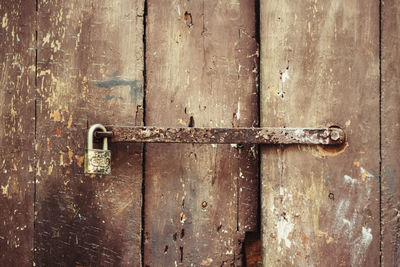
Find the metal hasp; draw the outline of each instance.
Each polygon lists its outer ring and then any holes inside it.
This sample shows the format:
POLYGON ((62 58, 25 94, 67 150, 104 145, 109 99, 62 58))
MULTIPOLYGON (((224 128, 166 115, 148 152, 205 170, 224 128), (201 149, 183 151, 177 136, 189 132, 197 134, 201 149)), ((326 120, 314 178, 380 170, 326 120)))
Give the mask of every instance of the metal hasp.
POLYGON ((184 127, 180 128, 166 127, 131 127, 109 126, 106 127, 108 132, 95 132, 95 137, 100 138, 111 137, 111 142, 124 143, 122 142, 149 143, 187 143, 210 144, 280 144, 285 145, 292 144, 335 145, 342 144, 345 140, 345 136, 344 131, 340 128, 335 127, 329 128, 275 128, 271 127, 263 128, 200 128, 184 127))

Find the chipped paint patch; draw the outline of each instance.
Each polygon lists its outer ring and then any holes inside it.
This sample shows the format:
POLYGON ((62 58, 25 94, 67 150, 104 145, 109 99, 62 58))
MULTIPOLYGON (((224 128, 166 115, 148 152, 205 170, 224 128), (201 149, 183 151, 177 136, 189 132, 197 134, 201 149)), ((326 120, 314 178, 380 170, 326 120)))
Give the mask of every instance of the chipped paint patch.
POLYGON ((70 129, 73 121, 72 113, 69 117, 68 121, 67 128, 70 129))
POLYGON ((367 171, 362 167, 360 167, 360 171, 361 179, 364 183, 367 179, 368 178, 372 178, 375 176, 373 175, 367 171))
POLYGON ((50 42, 50 33, 46 33, 48 34, 43 38, 43 45, 44 45, 50 42))
POLYGON ((346 184, 350 184, 355 185, 353 184, 357 183, 359 182, 355 179, 354 179, 348 175, 344 175, 344 183, 346 184))
POLYGON ((289 216, 287 216, 286 219, 282 218, 276 223, 277 230, 277 234, 278 244, 280 244, 282 240, 283 240, 287 248, 290 248, 291 246, 291 240, 288 239, 289 235, 293 229, 294 227, 294 225, 293 224, 289 222, 289 216))
POLYGON ((75 156, 76 162, 79 168, 81 168, 84 160, 84 156, 78 155, 75 156))
POLYGON ((68 152, 69 164, 72 164, 73 162, 73 155, 74 155, 73 151, 69 150, 68 152))
POLYGON ((236 115, 237 120, 241 119, 240 118, 240 107, 241 109, 240 104, 240 100, 238 103, 236 115))
POLYGON ((3 186, 1 186, 3 196, 4 195, 8 195, 8 189, 9 185, 7 182, 7 185, 3 186))
POLYGON ((289 75, 288 70, 286 70, 282 73, 281 78, 283 83, 284 83, 290 78, 289 75))
POLYGON ((51 119, 52 117, 54 121, 55 122, 60 122, 61 120, 61 114, 59 110, 54 111, 52 114, 50 114, 51 119))
POLYGON ((2 28, 6 28, 8 24, 8 15, 9 14, 5 13, 2 19, 2 28))
POLYGON ((363 260, 365 256, 365 254, 373 239, 372 231, 371 228, 367 228, 363 226, 361 232, 361 236, 358 238, 354 240, 354 247, 352 255, 352 266, 359 266, 363 265, 363 260))
POLYGON ((213 259, 212 258, 209 258, 202 260, 202 265, 205 266, 209 266, 213 261, 213 259))
MULTIPOLYGON (((363 224, 365 217, 369 212, 369 206, 365 204, 370 198, 374 180, 370 179, 363 180, 362 175, 364 173, 366 178, 373 176, 360 166, 361 180, 353 178, 348 175, 343 175, 343 198, 339 200, 335 210, 335 219, 333 223, 333 236, 335 240, 344 240, 344 243, 351 244, 352 266, 358 266, 362 265, 365 258, 365 253, 372 241, 372 230, 363 224)), ((358 164, 353 163, 356 167, 358 164)))
POLYGON ((363 244, 367 244, 367 247, 372 241, 373 237, 371 233, 371 228, 368 228, 362 227, 362 240, 361 240, 363 244))

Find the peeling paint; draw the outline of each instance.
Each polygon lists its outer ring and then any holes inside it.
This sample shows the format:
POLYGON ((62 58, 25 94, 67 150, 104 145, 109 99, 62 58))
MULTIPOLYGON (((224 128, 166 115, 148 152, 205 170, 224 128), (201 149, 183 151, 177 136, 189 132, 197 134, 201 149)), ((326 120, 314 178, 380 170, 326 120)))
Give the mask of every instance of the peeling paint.
POLYGON ((67 128, 70 129, 73 121, 72 113, 69 117, 68 121, 67 128))
POLYGON ((44 45, 50 42, 50 33, 47 33, 45 37, 43 39, 43 45, 44 45))
POLYGON ((283 83, 284 83, 290 78, 289 75, 288 70, 286 70, 282 73, 281 78, 283 83))
POLYGON ((277 232, 277 236, 279 246, 282 240, 283 240, 287 248, 290 248, 291 246, 291 240, 289 240, 289 235, 293 229, 295 227, 294 226, 289 220, 289 216, 287 216, 286 219, 282 218, 281 217, 277 223, 276 222, 277 232))
POLYGON ((359 182, 355 179, 354 179, 348 175, 344 175, 344 183, 350 184, 349 183, 353 185, 356 183, 357 183, 359 182))
POLYGON ((56 122, 60 122, 61 120, 61 114, 59 110, 54 111, 51 115, 50 113, 50 117, 52 117, 55 123, 56 122))
POLYGON ((6 28, 8 24, 8 15, 9 14, 5 13, 2 19, 2 28, 6 28))
POLYGON ((367 178, 372 178, 375 176, 373 175, 367 171, 362 167, 360 167, 360 171, 361 179, 364 183, 365 182, 367 178))
POLYGON ((237 108, 236 117, 238 121, 240 118, 240 100, 237 105, 237 108))
MULTIPOLYGON (((371 229, 362 224, 367 210, 369 207, 364 204, 369 200, 373 183, 372 179, 363 180, 362 174, 367 172, 360 166, 361 171, 360 172, 361 179, 359 180, 347 175, 343 176, 344 193, 344 198, 340 199, 336 207, 335 216, 335 220, 333 224, 333 232, 336 240, 346 240, 346 243, 353 244, 352 254, 352 265, 357 266, 361 265, 365 257, 365 253, 372 240, 371 229), (357 196, 355 200, 352 197, 357 196)), ((373 176, 368 173, 368 177, 373 176)))
POLYGON ((8 195, 8 189, 9 185, 7 182, 7 185, 3 186, 1 186, 3 196, 4 195, 8 195))

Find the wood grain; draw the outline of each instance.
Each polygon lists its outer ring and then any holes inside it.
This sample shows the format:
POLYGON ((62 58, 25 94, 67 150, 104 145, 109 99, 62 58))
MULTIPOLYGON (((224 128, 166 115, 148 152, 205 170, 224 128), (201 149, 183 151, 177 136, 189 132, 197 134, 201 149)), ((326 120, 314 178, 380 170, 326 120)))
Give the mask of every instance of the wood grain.
POLYGON ((274 146, 262 147, 261 165, 263 266, 377 266, 379 262, 380 231, 379 198, 379 2, 370 0, 338 1, 261 1, 261 127, 324 127, 336 125, 343 127, 349 140, 345 146, 332 149, 321 147, 297 146, 274 146))
POLYGON ((388 1, 382 1, 382 12, 381 16, 382 22, 381 44, 382 66, 381 68, 382 78, 381 90, 382 94, 381 116, 382 160, 382 261, 383 266, 400 266, 400 219, 399 215, 400 207, 400 157, 397 155, 400 147, 400 111, 399 107, 400 99, 400 50, 399 46, 400 38, 400 1, 396 0, 390 0, 388 1))
POLYGON ((35 113, 35 104, 34 100, 35 86, 35 1, 0 1, 0 8, 0 266, 28 266, 33 264, 33 231, 34 211, 33 207, 34 195, 34 163, 35 113))
POLYGON ((36 242, 36 266, 141 266, 142 150, 141 145, 111 145, 112 157, 112 175, 102 176, 88 176, 83 174, 83 158, 86 145, 88 126, 95 123, 112 124, 143 125, 143 119, 143 1, 130 1, 126 0, 112 1, 39 1, 38 12, 38 73, 37 136, 36 151, 38 159, 36 167, 37 185, 36 199, 37 215, 35 236, 36 242))
MULTIPOLYGON (((162 1, 148 1, 148 13, 146 27, 146 72, 147 80, 145 121, 148 126, 235 127, 257 126, 257 96, 256 85, 257 63, 257 46, 255 38, 255 10, 253 1, 181 1, 168 2, 162 1)), ((241 245, 245 231, 255 231, 257 219, 257 152, 255 147, 247 146, 223 145, 146 144, 145 163, 145 191, 144 262, 145 266, 201 266, 241 265, 241 245)))

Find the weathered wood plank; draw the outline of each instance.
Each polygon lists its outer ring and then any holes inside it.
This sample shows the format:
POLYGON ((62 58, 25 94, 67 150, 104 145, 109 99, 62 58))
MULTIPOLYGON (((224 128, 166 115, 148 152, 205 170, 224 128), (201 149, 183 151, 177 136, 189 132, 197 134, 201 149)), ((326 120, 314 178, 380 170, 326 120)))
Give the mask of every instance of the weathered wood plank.
POLYGON ((143 97, 143 0, 96 1, 61 0, 57 1, 39 1, 38 64, 37 144, 36 151, 38 159, 36 169, 37 181, 36 266, 140 266, 141 261, 142 145, 112 145, 112 175, 104 176, 84 176, 83 171, 83 158, 86 145, 88 126, 95 123, 114 124, 142 125, 143 117, 142 101, 143 97))
POLYGON ((35 88, 35 1, 0 1, 0 8, 0 266, 31 266, 33 261, 34 187, 33 183, 34 177, 34 148, 35 120, 34 116, 35 112, 34 94, 35 88))
MULTIPOLYGON (((257 126, 257 98, 256 85, 257 59, 255 33, 255 13, 253 1, 182 1, 148 1, 148 10, 146 38, 146 73, 147 79, 146 102, 146 125, 157 126, 234 127, 257 126)), ((146 144, 145 163, 145 193, 144 266, 214 266, 240 264, 241 246, 245 231, 256 230, 257 188, 257 164, 255 147, 221 145, 146 144)))
POLYGON ((334 1, 261 1, 261 127, 317 127, 329 125, 343 126, 349 140, 346 145, 335 149, 303 146, 278 147, 274 146, 262 147, 262 187, 262 214, 263 266, 377 266, 379 262, 380 233, 379 228, 379 45, 379 2, 370 0, 334 1))
POLYGON ((381 46, 382 64, 381 70, 382 76, 382 82, 381 86, 382 94, 381 124, 382 152, 382 254, 382 262, 383 266, 400 266, 400 157, 397 155, 400 148, 400 110, 399 106, 400 102, 400 49, 400 1, 396 0, 382 1, 382 12, 381 16, 382 30, 381 34, 382 42, 381 46))

